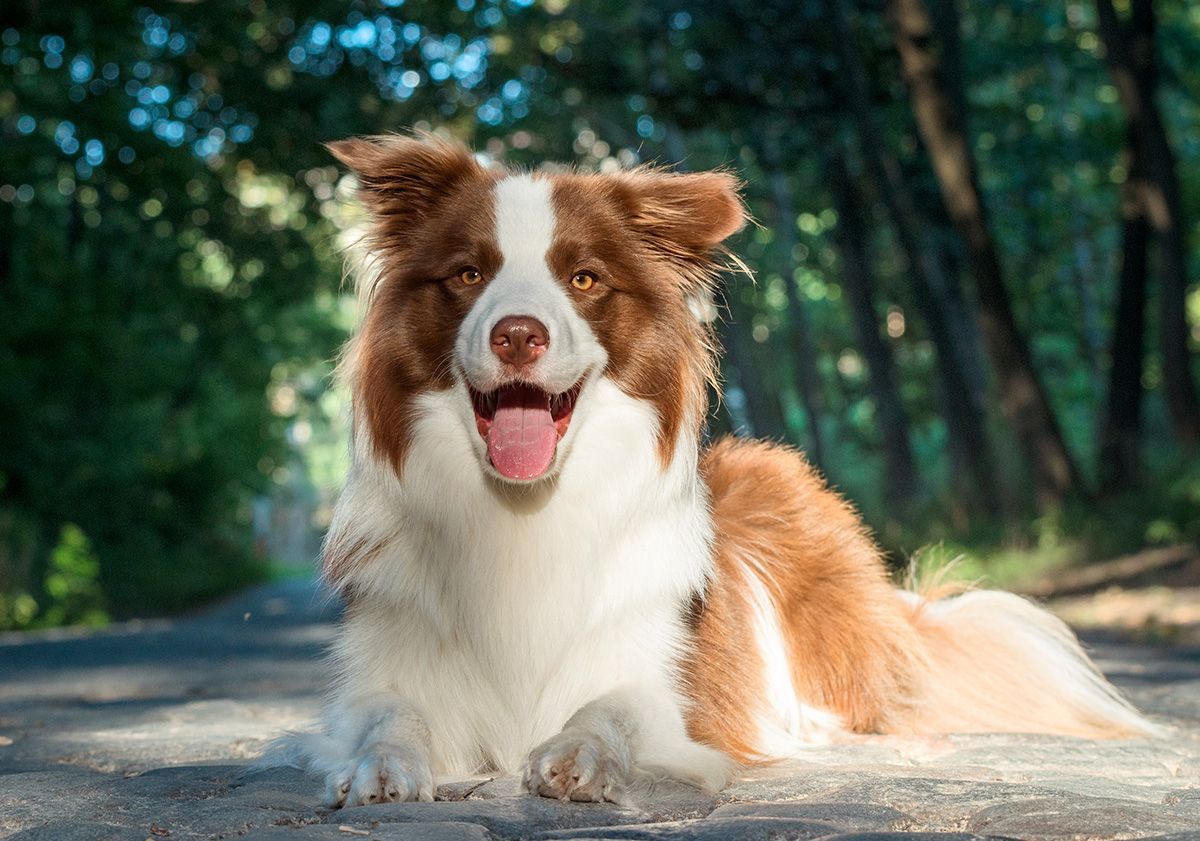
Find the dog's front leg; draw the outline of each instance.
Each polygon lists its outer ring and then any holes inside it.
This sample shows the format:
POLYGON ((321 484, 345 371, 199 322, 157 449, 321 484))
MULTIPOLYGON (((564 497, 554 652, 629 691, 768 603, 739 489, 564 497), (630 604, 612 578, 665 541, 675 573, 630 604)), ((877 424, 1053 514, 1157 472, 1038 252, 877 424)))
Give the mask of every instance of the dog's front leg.
POLYGON ((609 693, 579 709, 567 722, 561 732, 531 751, 523 779, 530 793, 565 800, 628 803, 630 790, 635 782, 663 777, 679 780, 715 792, 727 784, 733 764, 724 754, 691 740, 687 735, 678 698, 672 693, 627 689, 609 693))
POLYGON ((337 754, 322 762, 328 805, 336 807, 395 801, 433 801, 434 785, 430 762, 430 736, 428 728, 418 711, 400 696, 389 693, 383 693, 344 703, 344 707, 329 717, 335 721, 330 741, 337 747, 337 754))

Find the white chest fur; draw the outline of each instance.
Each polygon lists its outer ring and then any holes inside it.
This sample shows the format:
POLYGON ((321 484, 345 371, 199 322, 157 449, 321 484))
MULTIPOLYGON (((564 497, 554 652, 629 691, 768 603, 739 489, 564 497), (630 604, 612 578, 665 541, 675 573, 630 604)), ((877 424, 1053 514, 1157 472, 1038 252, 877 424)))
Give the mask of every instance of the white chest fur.
POLYGON ((354 469, 332 527, 339 539, 385 547, 370 561, 353 570, 346 581, 357 597, 334 650, 338 674, 330 710, 380 691, 399 692, 412 702, 429 725, 435 774, 466 774, 486 767, 516 771, 532 747, 555 733, 581 705, 607 692, 637 683, 675 699, 674 666, 685 637, 682 609, 710 572, 710 528, 706 495, 696 473, 694 442, 680 441, 673 462, 663 471, 656 448, 657 419, 651 407, 624 394, 603 378, 585 388, 562 450, 562 470, 539 490, 501 486, 482 472, 467 419, 453 407, 470 398, 458 389, 423 396, 402 481, 372 456, 366 436, 359 435, 354 469))

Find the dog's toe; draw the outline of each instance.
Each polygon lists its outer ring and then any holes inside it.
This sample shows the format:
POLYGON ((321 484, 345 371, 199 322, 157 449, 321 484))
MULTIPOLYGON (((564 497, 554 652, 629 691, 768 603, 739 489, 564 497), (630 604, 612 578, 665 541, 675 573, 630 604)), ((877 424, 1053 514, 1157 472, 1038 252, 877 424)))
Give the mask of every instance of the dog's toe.
POLYGON ((383 751, 365 756, 356 762, 348 775, 332 775, 327 787, 329 792, 327 799, 332 807, 367 805, 390 802, 419 801, 433 801, 433 778, 427 764, 413 757, 402 757, 383 751))
POLYGON ((623 799, 627 780, 631 773, 627 762, 595 735, 581 733, 562 733, 535 749, 530 756, 524 778, 526 786, 531 793, 564 801, 596 802, 605 801, 620 803, 623 799))

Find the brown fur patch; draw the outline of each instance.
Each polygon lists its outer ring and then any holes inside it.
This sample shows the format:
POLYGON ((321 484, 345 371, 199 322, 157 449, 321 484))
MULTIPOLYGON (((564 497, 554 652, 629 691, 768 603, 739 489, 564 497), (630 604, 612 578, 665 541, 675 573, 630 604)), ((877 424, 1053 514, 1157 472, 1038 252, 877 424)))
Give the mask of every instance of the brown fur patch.
POLYGON ((761 660, 745 653, 757 651, 746 575, 756 575, 771 596, 792 664, 792 680, 801 701, 837 714, 849 729, 861 732, 885 731, 893 717, 903 713, 920 693, 919 681, 924 672, 922 647, 902 601, 894 592, 877 550, 851 506, 831 491, 797 451, 783 446, 725 438, 705 452, 700 467, 711 494, 716 538, 716 572, 695 621, 696 649, 686 665, 687 689, 694 702, 689 725, 694 736, 745 760, 757 729, 754 717, 765 689, 761 660))
POLYGON ((644 170, 616 175, 561 175, 553 177, 552 202, 557 222, 547 259, 553 273, 567 282, 580 269, 592 272, 599 282, 585 293, 567 287, 579 312, 587 320, 610 357, 606 373, 629 395, 652 402, 660 420, 659 449, 664 464, 669 462, 679 433, 686 423, 698 429, 705 407, 707 383, 715 381, 711 332, 689 311, 687 295, 705 293, 714 276, 713 249, 743 223, 744 215, 733 178, 719 174, 684 175, 644 170))
POLYGON ((481 167, 463 145, 433 138, 394 138, 345 140, 330 147, 335 155, 354 170, 361 183, 359 194, 374 220, 368 240, 378 259, 379 278, 374 288, 365 292, 368 312, 351 351, 354 359, 352 388, 356 410, 366 419, 376 451, 400 473, 409 443, 412 402, 419 394, 451 387, 451 355, 458 326, 483 288, 457 282, 458 270, 470 264, 489 276, 499 269, 501 258, 495 239, 495 174, 481 167))
POLYGON ((817 475, 796 450, 766 443, 723 439, 704 454, 700 469, 711 493, 716 541, 716 571, 694 615, 695 646, 684 666, 685 688, 693 702, 688 728, 694 737, 745 761, 756 759, 757 714, 766 690, 764 668, 752 622, 754 607, 746 576, 755 575, 769 593, 784 640, 797 697, 803 703, 837 714, 850 731, 862 733, 1036 732, 1095 737, 1142 735, 1153 731, 1100 675, 1064 624, 1035 605, 1008 594, 977 590, 961 598, 974 600, 959 607, 954 599, 925 602, 902 598, 888 578, 877 549, 854 510, 817 475))
POLYGON ((693 739, 721 750, 743 764, 759 759, 757 718, 764 709, 766 665, 759 652, 752 620, 751 596, 742 577, 743 571, 730 553, 717 550, 716 569, 703 596, 694 600, 690 617, 693 643, 681 665, 685 693, 690 701, 687 718, 688 733, 693 739))
POLYGON ((659 450, 663 463, 670 462, 674 445, 685 424, 698 427, 703 417, 706 385, 714 380, 712 342, 708 329, 690 312, 686 296, 703 292, 713 275, 712 250, 744 218, 732 182, 715 178, 702 184, 690 176, 646 173, 618 175, 558 175, 553 178, 554 237, 547 260, 554 275, 567 280, 579 270, 592 271, 599 282, 585 293, 567 287, 579 313, 586 318, 608 354, 607 374, 629 395, 651 402, 659 416, 659 450), (672 211, 659 210, 660 224, 649 222, 657 202, 672 211), (710 204, 723 206, 726 217, 709 208, 710 204), (690 205, 692 210, 686 221, 671 214, 683 216, 690 205))

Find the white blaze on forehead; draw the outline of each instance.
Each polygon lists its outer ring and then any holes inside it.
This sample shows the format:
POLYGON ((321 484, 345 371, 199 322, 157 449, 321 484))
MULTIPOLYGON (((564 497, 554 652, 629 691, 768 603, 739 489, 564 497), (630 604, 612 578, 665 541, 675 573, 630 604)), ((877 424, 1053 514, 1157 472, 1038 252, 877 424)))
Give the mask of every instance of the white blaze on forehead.
POLYGON ((515 175, 501 181, 495 186, 496 228, 497 243, 503 257, 505 269, 514 268, 520 271, 547 270, 545 257, 553 238, 555 219, 551 198, 551 184, 548 178, 536 179, 528 175, 515 175))
POLYGON ((553 240, 556 221, 552 198, 552 180, 528 175, 512 175, 495 185, 495 237, 503 261, 494 278, 487 278, 485 288, 460 327, 455 352, 460 368, 474 387, 486 391, 497 387, 507 375, 490 347, 490 333, 494 325, 506 316, 530 316, 542 322, 549 335, 548 347, 526 376, 550 393, 560 393, 571 388, 589 372, 601 370, 608 357, 586 320, 578 312, 565 278, 555 277, 546 259, 553 240))

